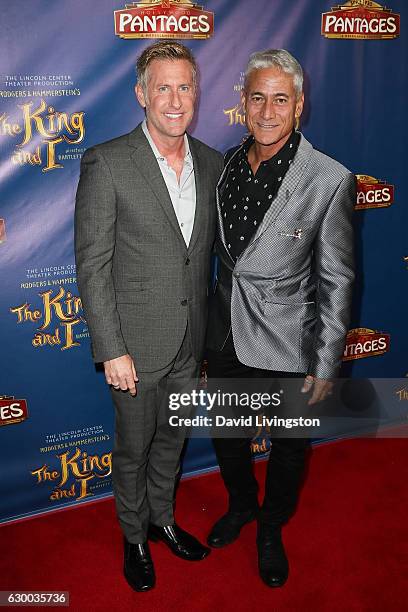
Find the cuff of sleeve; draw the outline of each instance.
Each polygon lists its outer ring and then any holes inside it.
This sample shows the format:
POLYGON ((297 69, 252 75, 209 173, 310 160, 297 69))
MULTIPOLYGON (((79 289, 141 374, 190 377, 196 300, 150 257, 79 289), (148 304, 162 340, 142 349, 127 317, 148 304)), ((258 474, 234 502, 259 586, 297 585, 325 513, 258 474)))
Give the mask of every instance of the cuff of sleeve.
POLYGON ((320 362, 312 364, 308 373, 319 379, 326 379, 335 378, 338 376, 341 365, 341 359, 331 362, 320 362))
POLYGON ((98 347, 98 350, 91 344, 91 349, 92 357, 95 363, 100 363, 120 357, 129 353, 126 347, 123 343, 119 344, 115 345, 112 345, 108 347, 98 347))

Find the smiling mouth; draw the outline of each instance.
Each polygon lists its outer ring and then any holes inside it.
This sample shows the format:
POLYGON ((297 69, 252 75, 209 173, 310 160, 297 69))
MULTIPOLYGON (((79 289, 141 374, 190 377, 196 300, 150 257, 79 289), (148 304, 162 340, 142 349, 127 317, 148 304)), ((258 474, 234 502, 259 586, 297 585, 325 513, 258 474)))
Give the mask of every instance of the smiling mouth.
POLYGON ((263 129, 270 129, 278 127, 278 125, 276 124, 267 124, 259 123, 258 121, 258 126, 263 129))
POLYGON ((179 119, 184 115, 181 113, 164 113, 165 117, 166 117, 170 119, 179 119))

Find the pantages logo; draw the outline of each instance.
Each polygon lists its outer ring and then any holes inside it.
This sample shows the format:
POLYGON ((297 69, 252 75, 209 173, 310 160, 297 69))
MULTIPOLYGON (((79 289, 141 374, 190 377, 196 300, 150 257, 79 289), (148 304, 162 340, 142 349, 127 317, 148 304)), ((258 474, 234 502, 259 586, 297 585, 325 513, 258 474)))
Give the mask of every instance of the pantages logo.
POLYGON ((212 36, 214 28, 214 14, 195 4, 190 0, 140 0, 142 1, 127 4, 125 9, 114 11, 115 34, 124 39, 145 38, 205 39, 212 36))
POLYGON ((27 302, 16 307, 10 308, 10 312, 16 315, 18 324, 23 324, 28 322, 34 323, 39 326, 32 340, 33 347, 52 346, 59 346, 63 351, 81 345, 76 340, 73 327, 81 323, 86 323, 82 315, 82 303, 80 298, 61 287, 58 292, 54 297, 52 289, 39 294, 42 299, 42 309, 31 308, 31 305, 27 302), (57 325, 54 329, 50 329, 54 316, 57 321, 57 325))
POLYGON ((21 121, 15 122, 5 113, 0 114, 0 137, 20 138, 11 159, 14 164, 23 165, 29 164, 35 166, 42 166, 42 172, 47 172, 54 169, 63 168, 56 154, 58 145, 64 142, 70 145, 78 145, 84 138, 85 133, 84 120, 84 112, 76 112, 70 113, 58 111, 52 105, 48 105, 42 97, 38 105, 34 107, 34 101, 18 106, 21 110, 21 121))
POLYGON ((345 348, 343 357, 343 361, 346 361, 358 359, 366 357, 382 355, 388 351, 390 346, 390 334, 382 333, 366 328, 357 328, 349 331, 347 335, 345 348))
POLYGON ((355 207, 356 210, 373 208, 389 207, 394 201, 394 186, 373 177, 366 175, 357 174, 357 201, 355 207))
POLYGON ((27 419, 28 417, 27 401, 24 399, 17 399, 13 396, 2 395, 0 398, 0 426, 5 425, 17 424, 27 419))
POLYGON ((322 21, 321 34, 328 38, 365 39, 390 39, 398 37, 400 32, 400 15, 383 6, 378 3, 371 0, 348 0, 343 4, 333 7, 331 11, 322 14, 322 21))

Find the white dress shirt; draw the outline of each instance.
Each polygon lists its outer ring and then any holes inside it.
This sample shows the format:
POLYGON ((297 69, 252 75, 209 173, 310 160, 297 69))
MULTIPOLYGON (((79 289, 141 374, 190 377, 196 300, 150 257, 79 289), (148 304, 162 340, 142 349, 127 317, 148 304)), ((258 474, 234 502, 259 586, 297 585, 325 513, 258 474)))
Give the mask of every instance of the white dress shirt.
POLYGON ((142 129, 150 145, 159 165, 162 175, 167 187, 179 225, 186 244, 188 246, 192 235, 196 205, 196 191, 193 159, 189 147, 188 139, 186 133, 184 136, 185 154, 183 168, 178 182, 175 170, 169 166, 166 159, 158 150, 148 130, 146 120, 142 122, 142 129))

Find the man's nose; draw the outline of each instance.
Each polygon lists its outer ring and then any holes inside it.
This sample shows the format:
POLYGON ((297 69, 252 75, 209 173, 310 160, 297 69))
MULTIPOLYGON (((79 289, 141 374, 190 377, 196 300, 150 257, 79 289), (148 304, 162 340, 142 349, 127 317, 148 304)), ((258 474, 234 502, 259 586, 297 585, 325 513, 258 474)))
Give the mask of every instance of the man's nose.
POLYGON ((182 103, 181 100, 180 94, 178 90, 173 90, 171 96, 170 103, 173 108, 177 108, 178 109, 180 108, 182 103))
POLYGON ((274 103, 272 99, 267 99, 264 104, 262 108, 262 114, 263 118, 268 119, 273 118, 275 115, 275 107, 274 103))

